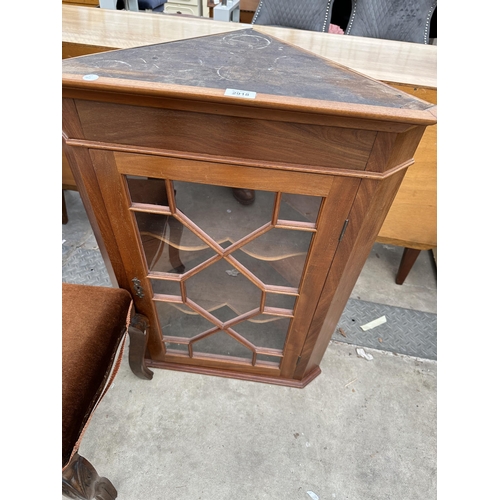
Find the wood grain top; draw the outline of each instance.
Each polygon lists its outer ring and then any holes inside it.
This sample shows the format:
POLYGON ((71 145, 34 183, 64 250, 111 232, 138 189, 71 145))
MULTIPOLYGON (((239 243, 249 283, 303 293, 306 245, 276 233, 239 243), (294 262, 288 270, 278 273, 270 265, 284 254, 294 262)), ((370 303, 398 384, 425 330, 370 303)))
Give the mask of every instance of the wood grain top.
MULTIPOLYGON (((361 37, 320 33, 279 27, 255 26, 256 30, 310 51, 376 79, 386 82, 399 83, 431 88, 437 88, 437 46, 361 37)), ((251 26, 241 23, 228 23, 206 18, 185 18, 181 16, 160 15, 145 12, 117 11, 67 5, 62 5, 62 44, 115 49, 129 48, 249 28, 251 26)))
POLYGON ((93 74, 103 77, 217 89, 242 89, 247 91, 285 97, 292 97, 378 106, 425 110, 432 105, 330 62, 311 53, 293 47, 268 35, 249 29, 155 45, 109 52, 65 60, 63 64, 63 72, 80 75, 93 74))

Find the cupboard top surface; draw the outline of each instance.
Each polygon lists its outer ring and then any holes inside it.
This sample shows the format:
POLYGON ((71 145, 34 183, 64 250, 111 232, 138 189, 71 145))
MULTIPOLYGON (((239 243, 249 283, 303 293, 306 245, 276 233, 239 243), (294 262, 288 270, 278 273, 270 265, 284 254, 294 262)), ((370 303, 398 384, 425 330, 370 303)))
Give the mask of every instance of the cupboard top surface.
POLYGON ((225 95, 228 89, 249 92, 245 100, 237 96, 239 105, 252 105, 263 100, 271 100, 276 105, 284 104, 288 107, 315 106, 325 109, 348 106, 353 111, 360 107, 370 107, 372 114, 397 114, 398 116, 430 121, 434 120, 433 105, 311 53, 251 29, 134 48, 113 51, 63 60, 63 85, 72 86, 77 80, 81 89, 101 89, 105 86, 126 87, 133 86, 147 94, 148 86, 168 95, 169 91, 176 91, 177 95, 185 93, 202 98, 217 91, 214 97, 236 98, 225 95))

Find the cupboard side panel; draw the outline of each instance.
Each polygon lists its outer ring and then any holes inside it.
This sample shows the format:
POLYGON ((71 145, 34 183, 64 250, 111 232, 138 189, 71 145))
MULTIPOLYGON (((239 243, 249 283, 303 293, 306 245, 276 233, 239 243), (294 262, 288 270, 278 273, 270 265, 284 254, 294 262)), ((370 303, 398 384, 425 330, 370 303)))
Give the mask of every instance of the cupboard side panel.
POLYGON ((319 299, 302 352, 301 359, 294 374, 294 378, 300 379, 319 364, 324 354, 338 322, 371 249, 385 217, 397 192, 405 173, 404 169, 384 181, 363 180, 351 211, 348 216, 349 224, 334 259, 326 280, 325 286, 319 299))
POLYGON ((314 311, 315 305, 320 296, 326 277, 325 270, 329 268, 336 251, 343 226, 351 207, 361 181, 353 178, 334 178, 330 191, 324 202, 318 221, 317 231, 306 263, 304 279, 300 292, 300 297, 294 315, 294 319, 287 340, 284 353, 284 359, 281 366, 283 376, 291 378, 295 370, 298 357, 301 352, 314 311))
POLYGON ((426 250, 437 246, 437 125, 427 127, 414 156, 415 163, 410 166, 386 219, 377 238, 377 242, 418 249, 426 250))
MULTIPOLYGON (((329 272, 325 287, 317 305, 313 320, 302 350, 301 358, 293 377, 299 379, 319 364, 349 297, 397 193, 408 167, 398 171, 383 181, 363 179, 351 212, 349 216, 349 224, 329 272)), ((378 134, 368 163, 369 167, 382 171, 407 164, 412 158, 426 127, 415 127, 395 137, 383 132, 378 134)))

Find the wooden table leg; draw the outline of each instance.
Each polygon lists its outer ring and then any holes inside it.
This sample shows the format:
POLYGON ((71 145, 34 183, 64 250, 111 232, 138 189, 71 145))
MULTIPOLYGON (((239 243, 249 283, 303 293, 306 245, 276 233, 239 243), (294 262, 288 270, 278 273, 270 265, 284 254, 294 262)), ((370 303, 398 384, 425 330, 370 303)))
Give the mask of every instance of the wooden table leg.
POLYGON ((66 205, 65 201, 64 190, 62 190, 62 224, 67 224, 68 220, 67 208, 66 205))
POLYGON ((405 248, 403 253, 398 272, 396 278, 396 284, 403 284, 421 251, 416 249, 409 248, 405 248))

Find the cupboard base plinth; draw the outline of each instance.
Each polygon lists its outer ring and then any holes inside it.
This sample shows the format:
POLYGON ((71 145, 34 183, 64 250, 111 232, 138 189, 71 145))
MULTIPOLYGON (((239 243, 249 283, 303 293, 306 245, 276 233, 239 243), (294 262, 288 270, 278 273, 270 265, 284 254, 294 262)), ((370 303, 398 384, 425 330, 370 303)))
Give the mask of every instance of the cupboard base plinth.
POLYGON ((321 370, 318 366, 314 368, 303 378, 299 380, 247 373, 235 371, 187 365, 157 361, 146 359, 145 362, 147 367, 177 371, 198 374, 243 380, 290 387, 297 388, 304 388, 317 377, 321 374, 321 370))

